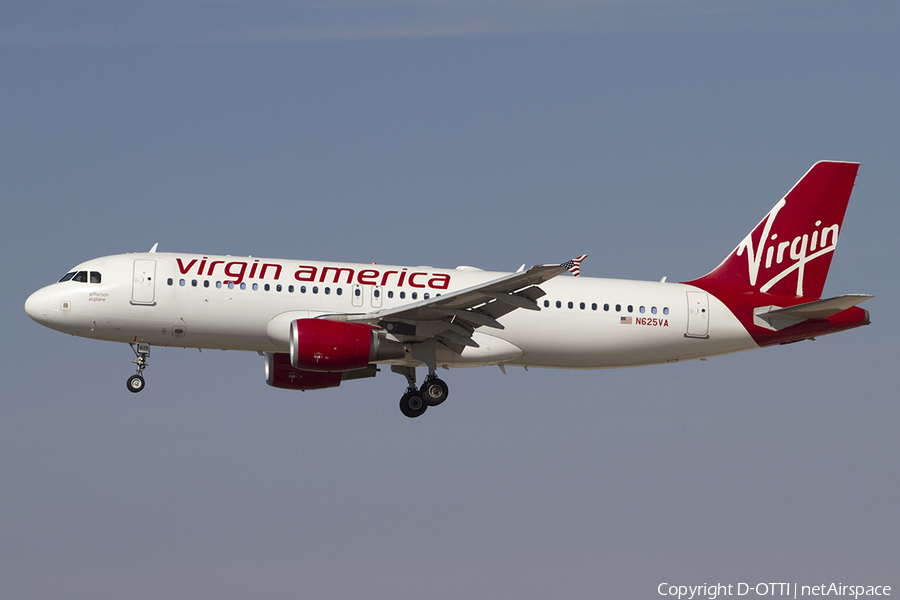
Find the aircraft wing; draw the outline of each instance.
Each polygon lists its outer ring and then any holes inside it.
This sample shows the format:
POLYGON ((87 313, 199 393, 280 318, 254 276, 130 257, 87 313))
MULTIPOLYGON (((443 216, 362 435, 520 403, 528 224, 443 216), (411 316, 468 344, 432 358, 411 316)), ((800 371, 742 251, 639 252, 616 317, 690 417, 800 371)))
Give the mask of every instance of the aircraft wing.
POLYGON ((362 314, 334 315, 326 318, 338 319, 381 326, 393 334, 436 339, 459 353, 463 346, 479 346, 471 337, 475 329, 482 326, 498 329, 505 328, 496 319, 517 309, 541 310, 535 301, 546 294, 538 285, 574 268, 571 260, 563 264, 538 265, 478 285, 392 308, 362 314))

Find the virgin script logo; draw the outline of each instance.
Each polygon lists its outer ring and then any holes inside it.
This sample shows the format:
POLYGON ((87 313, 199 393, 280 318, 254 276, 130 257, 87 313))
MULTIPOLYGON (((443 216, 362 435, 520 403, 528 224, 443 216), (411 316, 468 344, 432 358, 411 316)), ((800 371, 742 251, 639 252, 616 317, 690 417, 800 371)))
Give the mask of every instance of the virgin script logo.
POLYGON ((786 204, 786 199, 781 199, 764 219, 762 233, 755 248, 752 231, 738 246, 735 254, 740 257, 746 250, 748 263, 748 272, 751 286, 756 287, 763 258, 765 257, 764 277, 771 277, 758 288, 762 292, 767 292, 776 284, 790 274, 797 270, 797 280, 796 295, 802 298, 805 269, 806 264, 835 250, 839 232, 839 224, 823 227, 820 220, 816 220, 812 234, 804 233, 790 240, 778 241, 778 233, 771 233, 779 212, 786 204), (774 265, 776 269, 783 264, 787 266, 771 276, 770 270, 774 265))

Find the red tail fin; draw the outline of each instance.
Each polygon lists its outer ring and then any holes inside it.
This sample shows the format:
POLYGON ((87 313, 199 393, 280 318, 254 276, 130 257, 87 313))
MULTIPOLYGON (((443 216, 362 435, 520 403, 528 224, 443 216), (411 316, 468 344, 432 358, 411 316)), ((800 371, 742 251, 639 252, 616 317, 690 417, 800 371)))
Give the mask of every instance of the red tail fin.
POLYGON ((738 291, 752 291, 792 297, 820 298, 859 165, 855 163, 822 161, 815 164, 804 176, 717 268, 705 276, 689 283, 704 287, 729 288, 738 291))

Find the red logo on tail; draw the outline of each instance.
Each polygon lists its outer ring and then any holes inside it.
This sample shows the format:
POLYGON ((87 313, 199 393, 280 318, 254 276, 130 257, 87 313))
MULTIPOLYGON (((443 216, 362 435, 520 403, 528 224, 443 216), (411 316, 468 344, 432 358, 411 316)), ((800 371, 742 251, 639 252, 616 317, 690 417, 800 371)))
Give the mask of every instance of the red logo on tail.
POLYGON ((778 213, 787 203, 783 198, 768 214, 762 223, 763 229, 755 248, 751 233, 739 244, 735 251, 737 257, 747 253, 749 279, 751 287, 756 287, 761 264, 765 255, 764 275, 770 278, 759 287, 759 291, 766 293, 776 284, 790 274, 797 270, 797 281, 795 295, 801 298, 804 294, 803 284, 806 264, 835 250, 839 233, 840 225, 836 223, 822 228, 822 221, 816 221, 813 232, 795 236, 792 240, 779 241, 778 233, 771 233, 778 213), (778 269, 786 260, 794 261, 785 268, 772 274, 772 268, 778 269))
POLYGON ((858 168, 858 163, 819 162, 771 209, 763 220, 742 240, 731 254, 711 273, 690 283, 705 289, 711 287, 795 297, 820 298, 822 292, 858 168))

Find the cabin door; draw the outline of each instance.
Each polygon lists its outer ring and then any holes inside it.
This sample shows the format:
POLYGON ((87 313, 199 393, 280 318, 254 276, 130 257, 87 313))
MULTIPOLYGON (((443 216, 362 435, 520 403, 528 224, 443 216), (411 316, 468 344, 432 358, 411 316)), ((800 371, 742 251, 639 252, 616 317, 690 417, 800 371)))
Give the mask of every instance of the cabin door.
POLYGON ((686 337, 704 338, 708 337, 709 325, 709 318, 708 295, 706 292, 687 292, 688 312, 687 328, 686 337))
POLYGON ((155 305, 155 298, 156 260, 135 259, 133 269, 133 280, 132 299, 131 303, 137 305, 155 305))

